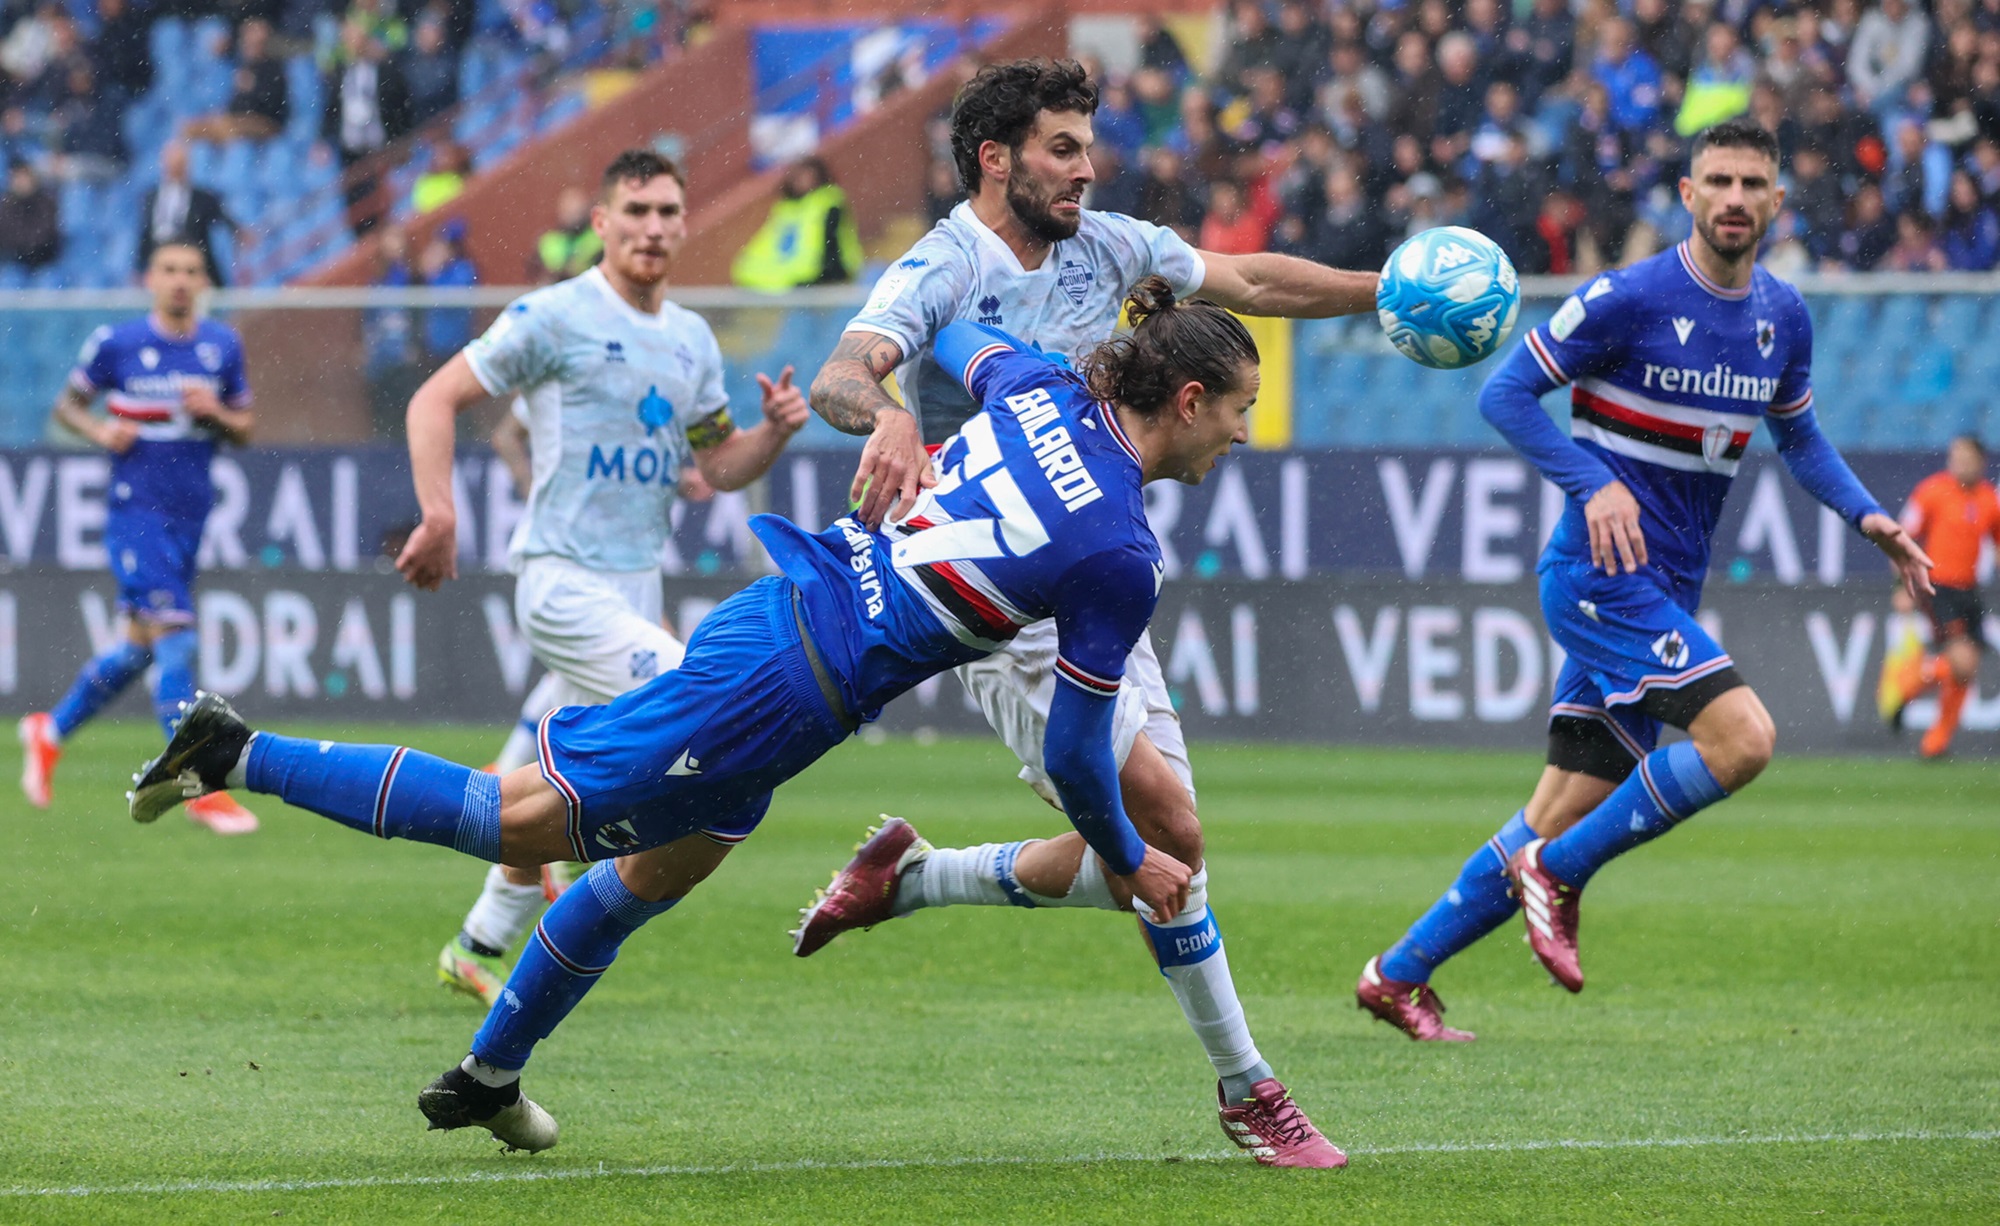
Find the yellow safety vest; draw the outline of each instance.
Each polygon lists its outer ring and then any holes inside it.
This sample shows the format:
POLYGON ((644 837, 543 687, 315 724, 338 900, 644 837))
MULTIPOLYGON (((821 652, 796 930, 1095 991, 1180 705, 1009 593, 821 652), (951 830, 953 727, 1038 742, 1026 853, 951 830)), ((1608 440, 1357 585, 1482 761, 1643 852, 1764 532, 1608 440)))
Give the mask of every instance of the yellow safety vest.
POLYGON ((731 274, 734 284, 762 292, 777 292, 817 282, 826 271, 824 234, 828 216, 835 209, 842 211, 836 239, 848 276, 859 272, 864 256, 855 224, 843 190, 827 184, 795 200, 780 198, 774 202, 765 222, 732 262, 731 274))
POLYGON ((543 267, 553 274, 566 278, 578 275, 593 265, 602 251, 602 242, 592 229, 587 228, 574 235, 559 229, 545 232, 538 241, 538 255, 543 267))

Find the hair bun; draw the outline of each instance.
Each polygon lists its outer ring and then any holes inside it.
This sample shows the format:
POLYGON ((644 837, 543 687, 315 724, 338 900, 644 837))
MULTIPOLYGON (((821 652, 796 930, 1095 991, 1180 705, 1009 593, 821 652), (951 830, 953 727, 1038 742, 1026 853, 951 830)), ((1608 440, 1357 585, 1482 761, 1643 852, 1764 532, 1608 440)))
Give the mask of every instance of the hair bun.
POLYGON ((1136 328, 1148 318, 1172 310, 1176 304, 1176 298, 1171 286, 1164 277, 1154 274, 1146 277, 1133 286, 1125 301, 1125 310, 1132 326, 1136 328))

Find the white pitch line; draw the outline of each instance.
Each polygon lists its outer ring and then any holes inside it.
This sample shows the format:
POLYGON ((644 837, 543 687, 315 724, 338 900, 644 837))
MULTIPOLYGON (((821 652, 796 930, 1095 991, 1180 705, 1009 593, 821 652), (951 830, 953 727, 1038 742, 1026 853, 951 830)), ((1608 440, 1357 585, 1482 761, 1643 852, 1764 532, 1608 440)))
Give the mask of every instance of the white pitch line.
MULTIPOLYGON (((1213 1162, 1243 1158, 1237 1152, 1203 1152, 1188 1154, 1099 1153, 1043 1158, 1020 1156, 892 1159, 624 1167, 528 1169, 427 1176, 380 1176, 326 1179, 218 1181, 198 1180, 121 1185, 50 1187, 0 1187, 0 1198, 284 1192, 395 1187, 421 1187, 582 1180, 825 1171, 851 1171, 1092 1164, 1110 1162, 1213 1162)), ((1942 1131, 1907 1131, 1669 1138, 1565 1139, 1480 1143, 1424 1143, 1347 1149, 1351 1157, 1487 1153, 1524 1153, 1557 1150, 1671 1149, 1792 1144, 1872 1144, 1933 1141, 1960 1142, 2000 1141, 2000 1130, 1942 1131)))

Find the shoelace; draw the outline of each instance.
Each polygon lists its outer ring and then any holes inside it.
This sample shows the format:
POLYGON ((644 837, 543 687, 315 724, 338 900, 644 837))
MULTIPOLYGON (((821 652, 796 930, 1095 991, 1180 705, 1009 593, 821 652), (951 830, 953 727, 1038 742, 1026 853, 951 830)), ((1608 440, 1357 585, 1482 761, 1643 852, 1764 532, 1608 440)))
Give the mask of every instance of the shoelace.
POLYGON ((1261 1114, 1269 1121, 1269 1127, 1264 1131, 1277 1134, 1279 1138, 1287 1142, 1300 1142, 1309 1139, 1313 1131, 1312 1125, 1292 1099, 1289 1093, 1284 1093, 1274 1102, 1256 1101, 1261 1114))

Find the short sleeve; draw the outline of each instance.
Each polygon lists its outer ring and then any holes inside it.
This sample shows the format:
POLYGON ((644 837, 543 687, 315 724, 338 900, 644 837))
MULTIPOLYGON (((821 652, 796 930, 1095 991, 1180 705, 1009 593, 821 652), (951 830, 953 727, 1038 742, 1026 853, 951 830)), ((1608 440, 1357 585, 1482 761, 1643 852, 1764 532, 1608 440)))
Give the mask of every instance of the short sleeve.
POLYGON ((1095 553, 1072 566, 1057 583, 1055 597, 1058 638, 1057 679, 1087 693, 1103 697, 1116 696, 1129 655, 1144 635, 1156 605, 1164 572, 1157 557, 1133 544, 1095 553))
POLYGON ((1808 411, 1814 403, 1810 372, 1813 348, 1812 320, 1802 300, 1794 295, 1795 309, 1789 312, 1785 325, 1791 334, 1786 340, 1786 359, 1771 405, 1767 411, 1771 416, 1781 418, 1793 417, 1808 411))
POLYGON ((245 354, 239 337, 231 335, 227 344, 225 356, 219 375, 221 400, 231 408, 244 408, 249 406, 253 399, 248 381, 245 354))
POLYGON ((881 276, 860 312, 853 317, 845 330, 879 334, 897 342, 906 360, 929 347, 940 329, 955 316, 963 288, 959 260, 949 260, 942 244, 922 241, 881 276))
POLYGON ((1177 298, 1187 298, 1198 292, 1207 277, 1205 263, 1197 250, 1172 229, 1116 213, 1099 214, 1106 225, 1108 234, 1115 235, 1123 248, 1128 286, 1150 275, 1160 275, 1168 281, 1177 298))
POLYGON ((111 326, 102 326, 92 332, 83 345, 70 375, 70 385, 86 395, 91 395, 110 387, 116 380, 113 354, 107 344, 112 335, 111 326))
POLYGON ((553 331, 556 325, 547 310, 525 301, 518 301, 502 311, 485 332, 462 351, 476 379, 489 395, 531 389, 560 375, 560 349, 553 331))
POLYGON ((1618 317, 1625 311, 1627 290, 1613 273, 1604 273, 1568 297, 1549 320, 1529 330, 1524 344, 1543 374, 1558 387, 1595 372, 1614 359, 1615 351, 1630 338, 1618 317))
POLYGON ((716 337, 706 321, 697 318, 701 334, 700 355, 701 367, 697 383, 696 402, 693 415, 696 419, 706 417, 728 406, 728 397, 725 387, 724 360, 716 337))

